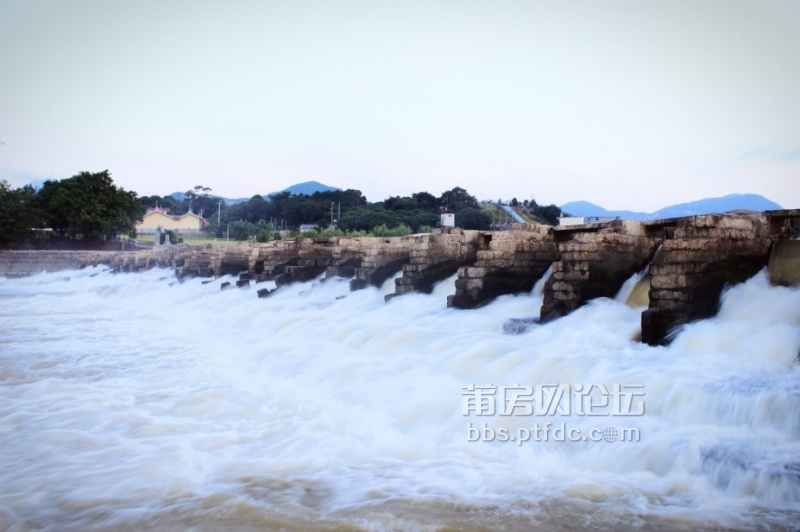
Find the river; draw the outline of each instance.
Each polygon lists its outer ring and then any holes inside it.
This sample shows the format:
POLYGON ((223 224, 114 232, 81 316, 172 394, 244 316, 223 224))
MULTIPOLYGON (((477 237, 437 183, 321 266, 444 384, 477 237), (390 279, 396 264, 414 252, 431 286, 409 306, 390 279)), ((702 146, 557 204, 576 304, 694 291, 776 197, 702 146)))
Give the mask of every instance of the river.
POLYGON ((800 521, 800 289, 769 286, 764 272, 724 293, 719 316, 683 327, 669 347, 650 347, 637 342, 641 310, 612 299, 598 299, 567 316, 519 334, 503 334, 507 319, 537 316, 541 303, 541 281, 531 294, 503 297, 477 310, 446 309, 446 295, 453 292, 453 277, 438 285, 432 295, 408 294, 386 303, 380 288, 350 293, 347 280, 320 280, 285 287, 260 300, 253 289, 219 290, 224 278, 205 284, 199 278, 180 282, 167 270, 115 275, 101 267, 0 281, 0 529, 87 530, 187 529, 287 530, 598 529, 792 528, 800 521), (560 399, 552 413, 538 399, 560 399))

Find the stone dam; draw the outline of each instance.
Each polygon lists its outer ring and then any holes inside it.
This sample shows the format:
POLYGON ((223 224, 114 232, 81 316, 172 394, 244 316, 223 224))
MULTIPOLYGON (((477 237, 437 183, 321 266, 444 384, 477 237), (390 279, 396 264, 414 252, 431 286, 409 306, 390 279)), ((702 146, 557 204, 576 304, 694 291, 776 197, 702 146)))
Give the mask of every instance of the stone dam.
MULTIPOLYGON (((767 265, 773 284, 800 285, 800 209, 749 213, 716 214, 643 222, 617 220, 601 224, 555 227, 533 224, 515 224, 508 231, 477 231, 443 227, 433 233, 396 237, 336 237, 324 239, 299 238, 262 244, 189 246, 181 245, 123 251, 0 251, 0 273, 10 277, 106 264, 117 272, 134 272, 156 267, 173 268, 178 279, 194 276, 213 278, 231 274, 239 276, 238 287, 272 280, 279 286, 324 275, 350 278, 351 291, 379 285, 401 271, 390 299, 413 291, 430 293, 435 283, 457 273, 456 293, 448 297, 447 306, 463 309, 478 307, 501 295, 528 292, 548 270, 553 269, 545 284, 541 321, 557 319, 597 297, 613 297, 633 274, 647 270, 643 280, 649 300, 641 318, 643 342, 653 345, 668 343, 672 330, 695 319, 710 317, 716 313, 723 287, 745 281, 767 265)), ((258 297, 269 296, 270 290, 261 288, 258 297)))

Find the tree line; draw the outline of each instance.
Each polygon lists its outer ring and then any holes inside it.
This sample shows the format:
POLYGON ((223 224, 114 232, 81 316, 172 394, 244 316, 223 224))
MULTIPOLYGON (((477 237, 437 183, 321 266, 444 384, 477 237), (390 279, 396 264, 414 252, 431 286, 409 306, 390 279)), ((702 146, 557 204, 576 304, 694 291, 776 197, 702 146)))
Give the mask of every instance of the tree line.
MULTIPOLYGON (((266 196, 256 195, 244 202, 228 205, 221 199, 212 195, 209 187, 197 186, 177 198, 173 196, 142 196, 115 185, 108 170, 96 173, 82 172, 67 179, 46 181, 39 191, 29 186, 14 189, 5 181, 0 181, 0 247, 9 248, 23 246, 35 239, 58 237, 75 240, 104 241, 122 234, 135 237, 135 226, 143 218, 146 208, 156 206, 170 209, 170 214, 176 215, 191 211, 204 217, 208 222, 205 230, 210 236, 225 237, 241 240, 253 238, 263 241, 279 237, 278 229, 295 231, 303 224, 317 225, 321 230, 336 230, 337 234, 368 233, 386 235, 429 231, 438 224, 442 210, 454 211, 456 226, 467 229, 490 229, 491 217, 481 206, 476 198, 463 188, 456 187, 437 196, 425 191, 405 196, 393 196, 381 201, 369 202, 361 191, 352 189, 317 192, 311 195, 282 192, 266 196)), ((544 222, 554 223, 561 211, 555 206, 542 206, 526 201, 524 208, 544 222)))
POLYGON ((374 232, 376 228, 394 229, 406 227, 412 232, 431 229, 439 223, 442 210, 455 211, 457 226, 467 229, 489 229, 491 217, 481 208, 477 199, 459 186, 436 196, 428 192, 420 192, 407 196, 393 196, 379 202, 369 202, 362 192, 354 189, 316 192, 310 195, 281 192, 267 196, 255 195, 247 201, 229 206, 206 192, 191 196, 187 193, 181 201, 171 196, 148 196, 139 199, 141 207, 154 206, 169 207, 172 212, 185 212, 191 207, 196 214, 201 214, 208 220, 207 233, 220 237, 228 236, 241 240, 282 229, 295 230, 305 224, 317 226, 322 229, 334 227, 344 234, 352 232, 374 232))

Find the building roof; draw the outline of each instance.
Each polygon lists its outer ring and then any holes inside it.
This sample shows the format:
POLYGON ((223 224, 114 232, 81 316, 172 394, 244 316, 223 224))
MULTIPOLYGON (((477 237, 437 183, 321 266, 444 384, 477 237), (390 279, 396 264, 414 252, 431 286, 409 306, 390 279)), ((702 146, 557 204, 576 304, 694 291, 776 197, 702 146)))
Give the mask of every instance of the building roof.
POLYGON ((178 221, 187 217, 192 217, 200 219, 205 224, 206 220, 198 215, 191 212, 188 212, 181 215, 170 215, 166 214, 164 210, 159 209, 146 213, 144 217, 149 217, 155 215, 159 215, 168 217, 176 221, 178 221))

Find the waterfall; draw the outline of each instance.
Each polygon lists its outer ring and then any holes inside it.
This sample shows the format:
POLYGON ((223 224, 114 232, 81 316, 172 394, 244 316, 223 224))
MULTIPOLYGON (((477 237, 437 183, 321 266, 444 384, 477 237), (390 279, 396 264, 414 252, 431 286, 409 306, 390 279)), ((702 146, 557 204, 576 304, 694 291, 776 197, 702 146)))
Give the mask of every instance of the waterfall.
POLYGON ((625 282, 619 291, 615 299, 633 308, 644 307, 649 306, 649 293, 651 286, 650 267, 654 264, 660 263, 662 254, 662 247, 658 246, 652 260, 641 272, 635 274, 625 282))
POLYGON ((379 290, 381 294, 386 295, 395 293, 396 285, 395 281, 403 276, 402 269, 393 275, 386 279, 382 284, 379 290))
POLYGON ((790 286, 796 286, 800 285, 800 240, 783 240, 777 242, 774 246, 771 255, 768 266, 770 281, 774 284, 790 286))
POLYGON ((441 298, 446 305, 447 296, 454 294, 456 290, 455 283, 458 277, 456 273, 436 283, 433 288, 432 294, 435 297, 441 298))

